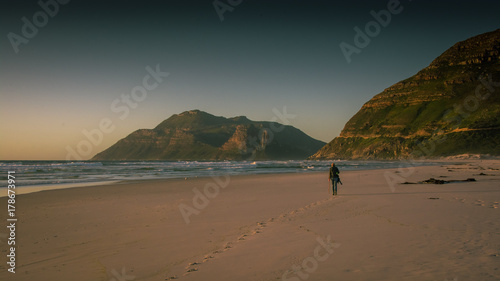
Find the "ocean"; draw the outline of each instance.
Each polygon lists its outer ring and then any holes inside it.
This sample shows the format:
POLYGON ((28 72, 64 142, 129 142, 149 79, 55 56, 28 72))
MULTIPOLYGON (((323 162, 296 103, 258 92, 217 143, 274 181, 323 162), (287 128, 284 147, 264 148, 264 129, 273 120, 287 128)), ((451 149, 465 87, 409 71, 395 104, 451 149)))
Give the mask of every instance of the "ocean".
MULTIPOLYGON (((291 160, 289 161, 224 161, 216 162, 194 161, 104 161, 100 162, 92 161, 69 162, 65 161, 0 161, 0 189, 6 189, 8 171, 15 171, 17 188, 30 187, 43 187, 42 189, 91 185, 128 180, 138 180, 207 177, 215 175, 242 175, 280 173, 328 172, 332 161, 291 160)), ((378 169, 387 168, 395 168, 403 166, 428 165, 432 163, 423 162, 413 163, 397 161, 346 161, 340 160, 335 162, 341 171, 378 169)))

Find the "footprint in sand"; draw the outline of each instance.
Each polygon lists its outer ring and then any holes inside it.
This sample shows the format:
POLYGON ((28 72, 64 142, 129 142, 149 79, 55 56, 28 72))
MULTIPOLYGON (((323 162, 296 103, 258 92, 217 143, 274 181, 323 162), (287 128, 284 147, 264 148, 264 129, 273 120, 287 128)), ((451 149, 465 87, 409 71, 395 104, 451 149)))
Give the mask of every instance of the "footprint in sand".
POLYGON ((188 266, 185 267, 186 271, 187 272, 183 275, 187 275, 189 273, 193 272, 198 271, 198 268, 194 267, 193 269, 193 265, 194 266, 201 264, 197 262, 191 262, 193 263, 189 263, 188 266))
POLYGON ((232 247, 233 249, 232 242, 229 242, 224 245, 224 249, 221 251, 224 252, 229 251, 232 247))
POLYGON ((208 255, 204 257, 203 262, 208 262, 209 260, 215 258, 213 256, 209 255, 208 255))
MULTIPOLYGON (((471 202, 469 202, 469 204, 481 207, 487 207, 495 209, 499 208, 499 202, 486 203, 485 201, 478 199, 471 202)), ((466 203, 466 199, 462 199, 457 197, 454 197, 455 200, 457 200, 462 203, 466 203)))
POLYGON ((187 267, 186 268, 186 269, 190 267, 195 265, 199 265, 201 263, 195 262, 191 262, 193 263, 189 263, 187 267))

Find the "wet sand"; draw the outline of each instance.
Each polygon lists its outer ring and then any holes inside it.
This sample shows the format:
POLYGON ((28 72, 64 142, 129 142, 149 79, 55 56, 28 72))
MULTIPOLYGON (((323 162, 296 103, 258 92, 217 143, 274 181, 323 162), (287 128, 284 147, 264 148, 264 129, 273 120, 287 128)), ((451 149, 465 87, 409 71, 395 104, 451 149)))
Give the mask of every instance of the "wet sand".
POLYGON ((45 191, 19 195, 16 204, 16 274, 7 271, 7 198, 0 198, 0 206, 4 206, 0 218, 5 225, 0 232, 1 247, 0 280, 7 280, 206 280, 500 280, 500 160, 476 160, 438 166, 401 169, 341 172, 343 184, 339 186, 339 197, 330 195, 327 173, 265 175, 136 182, 45 191), (474 177, 476 182, 458 182, 443 184, 398 184, 405 181, 418 182, 431 178, 456 181, 474 177))

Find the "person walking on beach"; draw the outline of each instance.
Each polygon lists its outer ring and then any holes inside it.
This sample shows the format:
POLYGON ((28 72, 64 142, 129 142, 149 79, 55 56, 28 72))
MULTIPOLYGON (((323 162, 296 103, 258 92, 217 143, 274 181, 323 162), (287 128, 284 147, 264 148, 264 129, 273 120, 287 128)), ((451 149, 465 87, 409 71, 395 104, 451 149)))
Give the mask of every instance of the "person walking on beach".
POLYGON ((331 181, 332 185, 332 187, 333 195, 337 195, 337 185, 340 180, 339 173, 340 173, 339 169, 335 166, 335 163, 332 163, 331 166, 329 173, 329 181, 331 181))

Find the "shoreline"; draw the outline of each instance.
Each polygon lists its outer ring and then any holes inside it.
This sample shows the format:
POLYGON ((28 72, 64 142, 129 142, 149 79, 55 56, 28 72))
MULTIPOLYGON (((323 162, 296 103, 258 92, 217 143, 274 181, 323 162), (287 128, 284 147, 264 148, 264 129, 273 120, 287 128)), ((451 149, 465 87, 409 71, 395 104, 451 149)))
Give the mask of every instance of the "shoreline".
MULTIPOLYGON (((185 179, 190 180, 211 178, 212 176, 203 175, 203 176, 194 176, 188 177, 186 176, 144 179, 121 179, 102 181, 94 181, 71 183, 65 183, 25 185, 17 185, 17 195, 27 194, 37 192, 73 188, 81 188, 93 186, 106 186, 116 184, 122 184, 148 182, 166 181, 180 179, 185 179)), ((387 162, 398 162, 406 167, 412 167, 412 163, 424 163, 422 166, 418 165, 413 167, 420 167, 434 166, 449 162, 460 162, 481 161, 479 160, 451 160, 447 161, 441 160, 421 160, 415 161, 393 160, 387 160, 387 162)), ((267 172, 247 173, 228 175, 231 177, 250 176, 273 175, 282 175, 318 173, 327 173, 328 169, 324 171, 301 171, 267 172)), ((395 169, 393 168, 380 167, 380 168, 371 167, 366 169, 350 169, 343 172, 352 171, 365 171, 378 170, 395 169)), ((7 188, 3 186, 0 190, 0 197, 7 197, 7 188)), ((229 174, 218 173, 213 176, 224 176, 229 174)), ((370 160, 360 160, 360 162, 370 162, 370 160)), ((378 162, 384 162, 380 160, 375 160, 378 162)))

